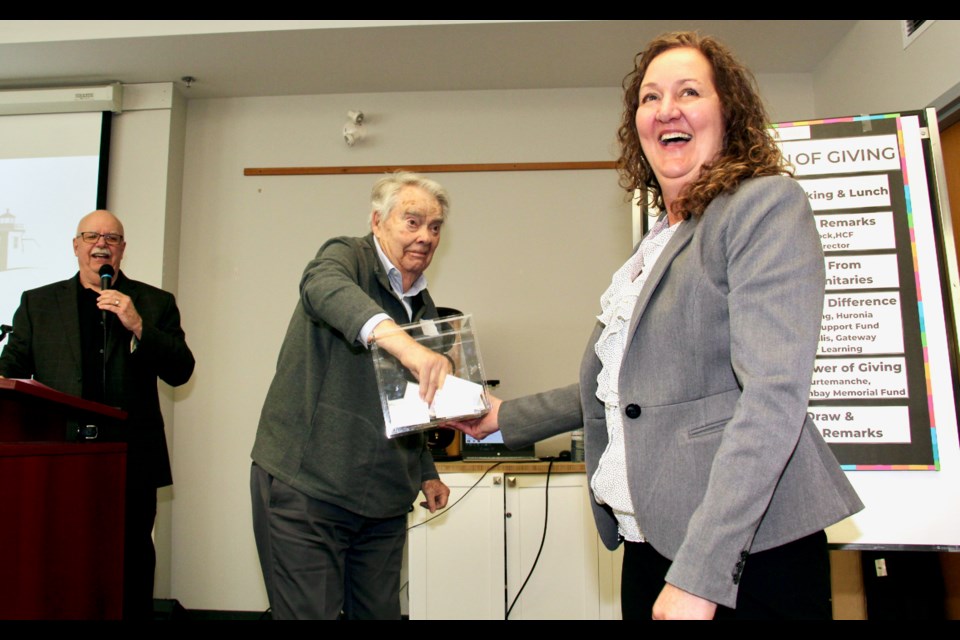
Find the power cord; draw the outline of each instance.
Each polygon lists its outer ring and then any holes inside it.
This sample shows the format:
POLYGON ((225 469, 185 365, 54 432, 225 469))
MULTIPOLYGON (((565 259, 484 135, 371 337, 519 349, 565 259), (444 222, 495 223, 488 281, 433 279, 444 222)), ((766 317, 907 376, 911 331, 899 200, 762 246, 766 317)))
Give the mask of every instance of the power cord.
MULTIPOLYGON (((544 510, 545 508, 543 530, 539 547, 532 565, 525 579, 510 605, 504 619, 507 620, 533 574, 537 566, 545 544, 549 514, 549 486, 552 473, 552 468, 556 458, 547 459, 548 465, 545 488, 544 510)), ((442 511, 423 521, 407 528, 407 531, 426 524, 449 513, 455 506, 464 499, 481 483, 488 473, 506 462, 502 461, 493 464, 485 470, 479 479, 467 489, 465 493, 452 504, 442 511)), ((409 585, 405 584, 401 589, 401 591, 409 585)))
POLYGON ((505 620, 509 620, 510 615, 513 609, 537 566, 540 557, 545 543, 549 513, 549 486, 552 473, 552 467, 556 458, 550 458, 549 461, 545 486, 545 495, 544 506, 545 512, 543 530, 540 545, 532 565, 525 579, 509 607, 505 616, 505 620))
POLYGON ((408 531, 426 524, 449 513, 456 505, 467 497, 482 481, 489 472, 503 464, 506 461, 501 461, 493 464, 485 470, 479 479, 474 484, 469 487, 465 493, 452 504, 448 506, 443 510, 435 514, 424 521, 408 527, 407 531, 408 531))

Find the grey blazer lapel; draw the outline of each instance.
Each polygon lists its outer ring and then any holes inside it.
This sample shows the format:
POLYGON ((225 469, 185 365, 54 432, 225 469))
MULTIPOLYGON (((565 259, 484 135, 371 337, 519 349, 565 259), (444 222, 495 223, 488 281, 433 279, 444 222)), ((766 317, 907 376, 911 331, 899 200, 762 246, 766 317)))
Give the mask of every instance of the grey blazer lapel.
POLYGON ((647 278, 638 296, 631 321, 629 335, 633 335, 647 305, 652 295, 666 271, 683 248, 689 243, 698 224, 698 220, 692 218, 682 223, 664 248, 647 278))

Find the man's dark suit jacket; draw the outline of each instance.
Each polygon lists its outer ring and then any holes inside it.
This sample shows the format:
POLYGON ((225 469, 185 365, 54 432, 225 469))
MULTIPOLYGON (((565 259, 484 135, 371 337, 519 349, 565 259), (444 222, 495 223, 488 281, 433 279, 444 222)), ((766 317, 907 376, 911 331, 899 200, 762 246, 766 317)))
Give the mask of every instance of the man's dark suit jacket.
MULTIPOLYGON (((141 340, 134 342, 132 333, 126 330, 113 314, 108 314, 109 327, 106 349, 106 404, 128 411, 124 438, 128 443, 129 477, 142 486, 162 487, 173 483, 158 396, 157 377, 174 387, 184 383, 191 377, 195 362, 180 325, 180 315, 173 295, 160 289, 124 277, 122 271, 116 281, 116 289, 130 297, 143 320, 141 340)), ((82 396, 81 334, 78 309, 79 275, 69 279, 24 292, 13 320, 14 329, 0 356, 0 375, 10 378, 32 378, 55 389, 76 396, 82 396)))

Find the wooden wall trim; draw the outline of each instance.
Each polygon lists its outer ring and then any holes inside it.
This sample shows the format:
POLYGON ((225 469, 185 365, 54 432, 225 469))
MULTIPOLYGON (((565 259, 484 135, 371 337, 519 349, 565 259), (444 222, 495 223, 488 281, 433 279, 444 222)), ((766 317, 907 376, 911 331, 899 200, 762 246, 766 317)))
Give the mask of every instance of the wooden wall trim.
POLYGON ((284 167, 244 168, 243 176, 331 175, 380 174, 403 170, 424 173, 521 171, 595 170, 602 169, 615 169, 615 161, 594 161, 592 162, 542 162, 520 163, 479 163, 457 164, 395 165, 312 167, 284 167))

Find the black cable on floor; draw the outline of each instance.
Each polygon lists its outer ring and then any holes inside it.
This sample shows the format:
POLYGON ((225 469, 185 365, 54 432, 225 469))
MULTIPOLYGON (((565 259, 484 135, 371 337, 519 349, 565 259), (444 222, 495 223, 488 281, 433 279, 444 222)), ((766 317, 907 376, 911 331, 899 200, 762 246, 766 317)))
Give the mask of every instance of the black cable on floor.
POLYGON ((552 469, 555 459, 551 458, 548 465, 546 481, 544 506, 545 512, 542 537, 538 551, 528 574, 505 614, 505 620, 508 620, 511 613, 533 573, 536 567, 542 552, 545 542, 546 537, 549 512, 549 486, 552 469))

